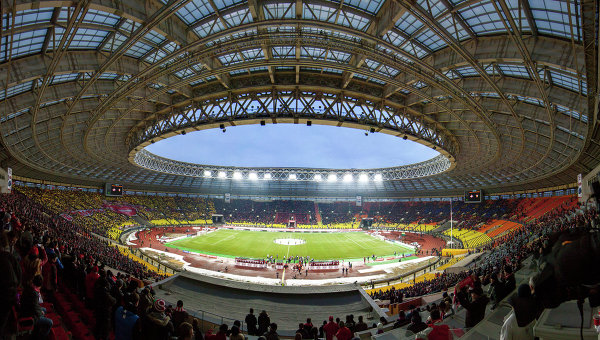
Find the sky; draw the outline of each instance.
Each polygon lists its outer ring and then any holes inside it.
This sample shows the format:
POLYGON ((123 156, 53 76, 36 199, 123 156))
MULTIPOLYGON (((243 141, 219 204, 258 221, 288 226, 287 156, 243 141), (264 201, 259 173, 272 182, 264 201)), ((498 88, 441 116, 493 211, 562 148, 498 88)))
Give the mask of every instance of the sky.
POLYGON ((159 141, 146 147, 148 151, 165 158, 192 163, 225 166, 252 167, 294 167, 358 169, 365 169, 397 166, 415 163, 430 159, 439 153, 418 143, 382 133, 370 133, 365 137, 365 130, 319 125, 308 126, 300 124, 267 124, 266 126, 250 125, 227 127, 225 134, 219 129, 196 131, 159 141))

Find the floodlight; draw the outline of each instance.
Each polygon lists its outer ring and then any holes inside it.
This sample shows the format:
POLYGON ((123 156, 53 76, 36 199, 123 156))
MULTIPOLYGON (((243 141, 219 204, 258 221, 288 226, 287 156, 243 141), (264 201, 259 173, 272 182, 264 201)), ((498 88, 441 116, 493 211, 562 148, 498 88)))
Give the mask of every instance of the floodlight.
POLYGON ((221 170, 218 174, 219 179, 220 178, 224 178, 223 179, 227 177, 227 176, 226 172, 222 171, 221 170))
POLYGON ((235 171, 233 174, 233 179, 239 180, 242 179, 242 173, 238 171, 235 171))
POLYGON ((361 173, 359 176, 359 182, 368 182, 368 175, 365 173, 361 173))
POLYGON ((253 172, 251 172, 250 174, 249 172, 248 178, 251 180, 257 180, 258 178, 258 177, 257 173, 253 172))
POLYGON ((377 173, 376 175, 375 173, 374 180, 378 182, 379 182, 383 180, 383 177, 381 173, 377 173))
POLYGON ((297 175, 293 173, 291 174, 289 174, 288 179, 291 180, 295 180, 297 179, 297 175))
POLYGON ((351 173, 348 173, 344 175, 343 180, 345 182, 351 182, 353 181, 353 177, 351 173))
POLYGON ((332 173, 328 175, 328 181, 331 182, 336 182, 337 180, 337 175, 334 173, 332 173))
POLYGON ((211 175, 211 171, 207 170, 204 170, 204 177, 211 177, 212 173, 211 175))
POLYGON ((322 175, 320 174, 315 174, 314 176, 314 180, 318 182, 322 181, 322 175))
POLYGON ((270 180, 272 177, 273 176, 269 173, 265 173, 263 177, 265 180, 270 180))

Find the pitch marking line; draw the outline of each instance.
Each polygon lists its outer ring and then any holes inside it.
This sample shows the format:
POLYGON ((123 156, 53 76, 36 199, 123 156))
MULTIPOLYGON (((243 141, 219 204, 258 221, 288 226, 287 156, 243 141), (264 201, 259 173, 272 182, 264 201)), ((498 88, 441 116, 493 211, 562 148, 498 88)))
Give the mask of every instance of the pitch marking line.
POLYGON ((366 248, 346 235, 344 233, 344 237, 349 240, 351 241, 363 249, 368 250, 370 249, 368 248, 366 248))

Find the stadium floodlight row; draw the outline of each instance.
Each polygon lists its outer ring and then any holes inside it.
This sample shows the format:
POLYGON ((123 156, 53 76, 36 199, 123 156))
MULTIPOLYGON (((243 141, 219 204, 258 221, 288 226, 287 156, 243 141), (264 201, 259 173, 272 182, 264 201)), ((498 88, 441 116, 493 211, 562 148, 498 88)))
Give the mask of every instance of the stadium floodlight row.
POLYGON ((244 168, 186 163, 165 158, 156 155, 143 148, 135 154, 134 161, 137 165, 148 169, 165 173, 187 176, 208 178, 257 181, 262 180, 285 181, 303 181, 326 182, 332 183, 336 182, 349 183, 357 182, 361 183, 376 182, 381 182, 385 180, 392 180, 416 178, 429 176, 450 170, 453 166, 453 162, 443 154, 422 162, 403 166, 375 169, 325 169, 303 168, 244 168))
MULTIPOLYGON (((346 173, 342 176, 334 173, 329 173, 325 179, 324 179, 322 174, 318 173, 313 176, 313 181, 319 182, 324 180, 331 182, 337 182, 339 176, 341 176, 341 180, 347 183, 355 181, 355 176, 351 173, 346 173)), ((271 173, 266 172, 259 176, 259 174, 255 172, 248 172, 246 179, 241 171, 234 171, 232 175, 232 179, 239 180, 245 179, 252 180, 273 180, 271 173)), ((383 175, 380 173, 371 173, 361 172, 356 179, 359 182, 369 182, 370 180, 378 182, 383 180, 383 175)), ((293 181, 299 179, 297 173, 290 173, 287 179, 293 181)), ((219 171, 217 175, 218 178, 227 178, 227 173, 224 171, 219 171)), ((208 170, 204 170, 204 177, 212 177, 212 172, 208 170)))

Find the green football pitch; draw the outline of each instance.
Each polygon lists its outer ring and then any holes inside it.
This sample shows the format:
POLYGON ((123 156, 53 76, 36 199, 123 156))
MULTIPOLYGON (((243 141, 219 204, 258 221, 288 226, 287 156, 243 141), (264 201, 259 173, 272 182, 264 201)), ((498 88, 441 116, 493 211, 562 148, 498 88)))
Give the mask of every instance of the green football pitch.
POLYGON ((393 255, 395 251, 397 254, 412 253, 412 250, 406 247, 381 240, 362 232, 303 233, 285 232, 272 232, 221 229, 204 235, 177 240, 166 244, 166 246, 186 251, 226 257, 264 258, 268 255, 277 256, 281 259, 285 256, 309 256, 314 259, 320 260, 339 259, 360 259, 364 257, 393 255), (299 239, 305 243, 294 245, 276 244, 275 240, 286 240, 288 239, 299 239))

